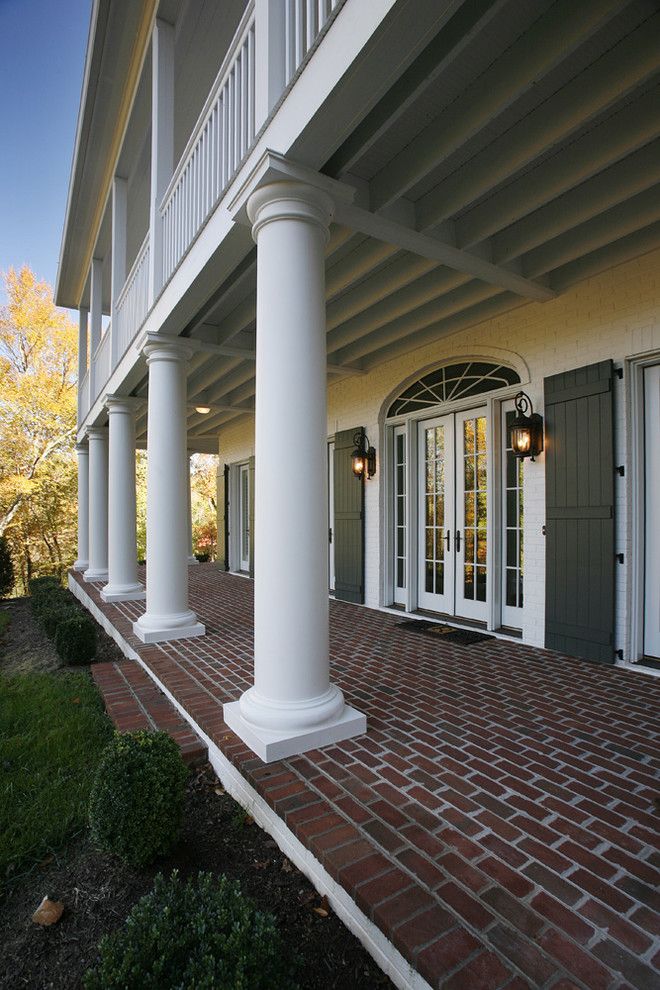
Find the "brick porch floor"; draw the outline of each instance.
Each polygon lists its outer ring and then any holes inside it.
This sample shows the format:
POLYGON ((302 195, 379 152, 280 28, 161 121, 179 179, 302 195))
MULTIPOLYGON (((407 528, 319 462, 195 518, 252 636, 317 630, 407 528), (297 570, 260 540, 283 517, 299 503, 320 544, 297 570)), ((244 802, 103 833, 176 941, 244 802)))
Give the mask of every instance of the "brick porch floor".
POLYGON ((537 988, 607 990, 628 987, 649 990, 660 988, 659 817, 654 802, 658 795, 660 679, 592 665, 549 652, 493 639, 465 648, 398 628, 399 617, 338 602, 331 602, 331 674, 350 702, 369 716, 367 736, 265 767, 224 725, 220 703, 236 699, 251 682, 252 630, 252 582, 205 565, 190 568, 191 603, 208 629, 203 638, 144 647, 131 633, 131 622, 143 610, 143 602, 104 606, 94 586, 82 586, 145 663, 256 790, 431 986, 457 990, 537 988))

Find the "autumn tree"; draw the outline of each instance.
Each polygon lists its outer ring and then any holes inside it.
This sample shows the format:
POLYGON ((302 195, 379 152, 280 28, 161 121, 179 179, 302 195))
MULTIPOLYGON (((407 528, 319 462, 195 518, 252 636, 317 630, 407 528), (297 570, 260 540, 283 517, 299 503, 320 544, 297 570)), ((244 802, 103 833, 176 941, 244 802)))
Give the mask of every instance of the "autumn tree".
POLYGON ((209 554, 211 559, 215 559, 217 544, 217 479, 218 457, 214 455, 196 454, 191 459, 191 501, 194 551, 198 554, 209 554))
POLYGON ((24 585, 31 575, 45 569, 60 571, 72 562, 75 551, 75 462, 77 331, 65 313, 55 306, 51 287, 35 275, 26 265, 18 271, 12 268, 3 277, 7 302, 0 309, 0 533, 7 536, 24 585))

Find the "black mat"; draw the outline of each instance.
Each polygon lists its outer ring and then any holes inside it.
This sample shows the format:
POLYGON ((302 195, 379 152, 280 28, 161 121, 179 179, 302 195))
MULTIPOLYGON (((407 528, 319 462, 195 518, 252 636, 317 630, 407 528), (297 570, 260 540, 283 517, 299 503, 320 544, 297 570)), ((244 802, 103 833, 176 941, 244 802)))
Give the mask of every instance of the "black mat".
POLYGON ((428 635, 448 643, 466 646, 474 645, 483 641, 495 638, 484 632, 456 628, 456 627, 440 623, 423 620, 406 620, 396 624, 398 628, 428 635))

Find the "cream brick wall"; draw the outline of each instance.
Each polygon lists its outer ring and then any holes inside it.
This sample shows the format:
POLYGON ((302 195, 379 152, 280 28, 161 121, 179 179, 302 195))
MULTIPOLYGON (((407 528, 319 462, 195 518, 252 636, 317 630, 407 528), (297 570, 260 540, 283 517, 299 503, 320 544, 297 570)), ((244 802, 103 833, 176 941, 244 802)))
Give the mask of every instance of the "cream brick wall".
MULTIPOLYGON (((619 368, 627 359, 657 352, 660 360, 660 252, 653 252, 583 283, 550 302, 529 305, 450 336, 384 364, 366 376, 346 379, 328 387, 328 433, 363 425, 380 455, 383 445, 382 417, 386 400, 399 384, 425 369, 453 358, 490 357, 530 372, 525 387, 538 411, 543 412, 543 378, 611 357, 619 368)), ((525 512, 525 557, 523 637, 529 644, 543 644, 545 545, 542 533, 545 493, 543 455, 534 463, 524 461, 525 512)), ((626 465, 626 477, 616 480, 617 520, 616 551, 625 553, 625 564, 616 567, 616 645, 628 658, 629 642, 631 531, 629 507, 632 480, 629 466, 628 375, 615 382, 616 463, 626 465)), ((381 580, 382 550, 381 499, 381 471, 366 485, 365 552, 366 604, 376 607, 382 604, 381 580)), ((223 429, 218 439, 221 461, 229 464, 254 454, 253 421, 244 419, 223 429)))

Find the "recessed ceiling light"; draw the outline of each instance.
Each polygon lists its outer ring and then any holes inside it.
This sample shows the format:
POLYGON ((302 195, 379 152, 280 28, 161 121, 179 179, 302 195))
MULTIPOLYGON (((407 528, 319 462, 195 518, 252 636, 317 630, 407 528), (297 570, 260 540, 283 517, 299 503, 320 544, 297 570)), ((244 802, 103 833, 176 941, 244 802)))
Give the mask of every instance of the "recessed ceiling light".
POLYGON ((209 406, 196 406, 195 409, 196 412, 203 415, 209 414, 211 410, 209 406))

